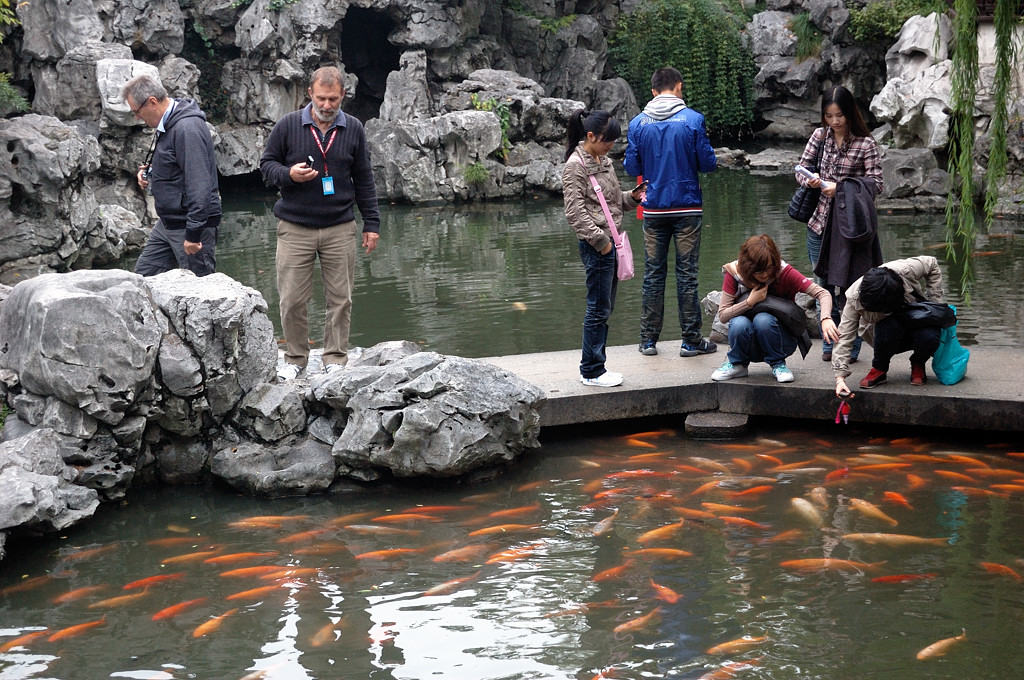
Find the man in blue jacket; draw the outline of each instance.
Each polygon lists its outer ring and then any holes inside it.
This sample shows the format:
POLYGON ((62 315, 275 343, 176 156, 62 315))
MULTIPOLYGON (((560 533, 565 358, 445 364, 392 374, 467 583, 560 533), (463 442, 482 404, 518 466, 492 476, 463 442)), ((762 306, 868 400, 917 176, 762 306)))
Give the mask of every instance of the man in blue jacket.
POLYGON ((199 277, 214 273, 217 232, 222 213, 218 184, 218 175, 211 136, 204 114, 193 99, 171 99, 162 85, 151 76, 143 75, 132 79, 122 88, 122 97, 137 118, 156 131, 148 160, 138 170, 137 183, 152 195, 158 220, 136 264, 135 272, 145 277, 179 268, 189 269, 199 277))
POLYGON ((628 174, 642 177, 650 183, 642 206, 645 255, 639 352, 645 355, 657 355, 656 345, 663 326, 667 260, 670 243, 675 242, 678 311, 682 337, 680 356, 688 357, 715 352, 718 346, 701 336, 701 314, 698 301, 697 280, 702 218, 702 195, 697 172, 709 173, 717 168, 717 160, 707 135, 703 115, 687 107, 681 96, 683 85, 681 74, 675 68, 667 67, 656 70, 652 77, 652 99, 641 113, 629 122, 624 167, 628 174))

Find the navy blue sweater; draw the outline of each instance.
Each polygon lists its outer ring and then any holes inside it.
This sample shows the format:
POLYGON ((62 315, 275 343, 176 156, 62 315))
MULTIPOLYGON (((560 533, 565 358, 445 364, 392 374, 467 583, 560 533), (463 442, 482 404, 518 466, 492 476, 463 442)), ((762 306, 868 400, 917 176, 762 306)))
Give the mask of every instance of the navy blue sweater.
POLYGON ((274 126, 260 161, 260 168, 265 180, 280 190, 281 197, 274 206, 274 214, 280 219, 313 228, 323 228, 355 219, 354 206, 358 205, 363 221, 363 231, 380 232, 380 223, 375 186, 363 126, 358 120, 340 111, 321 142, 325 149, 334 129, 338 131, 327 153, 326 168, 334 183, 334 195, 324 195, 321 178, 325 175, 325 159, 313 136, 319 133, 313 124, 310 104, 303 109, 287 114, 274 126), (297 183, 291 180, 288 170, 297 163, 305 162, 310 155, 314 160, 313 168, 321 174, 310 181, 297 183))

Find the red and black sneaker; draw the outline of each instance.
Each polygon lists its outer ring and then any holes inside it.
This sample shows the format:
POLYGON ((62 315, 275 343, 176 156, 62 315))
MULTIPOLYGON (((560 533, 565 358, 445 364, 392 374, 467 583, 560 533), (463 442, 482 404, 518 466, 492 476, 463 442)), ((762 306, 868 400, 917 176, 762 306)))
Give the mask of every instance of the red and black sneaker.
POLYGON ((885 383, 886 381, 886 373, 878 370, 872 367, 864 379, 861 380, 859 384, 861 388, 869 389, 885 383))
POLYGON ((927 380, 925 372, 925 364, 911 364, 911 385, 922 385, 926 384, 927 380))

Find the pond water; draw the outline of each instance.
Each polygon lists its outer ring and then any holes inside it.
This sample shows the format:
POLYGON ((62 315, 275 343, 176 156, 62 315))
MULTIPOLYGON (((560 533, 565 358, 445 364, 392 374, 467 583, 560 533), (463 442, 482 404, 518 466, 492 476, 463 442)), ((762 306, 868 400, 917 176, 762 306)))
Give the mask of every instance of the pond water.
POLYGON ((699 443, 666 429, 553 438, 498 480, 469 486, 446 483, 355 490, 310 498, 253 500, 220 489, 182 488, 140 492, 101 510, 93 521, 55 537, 15 542, 0 569, 0 678, 112 679, 483 678, 572 678, 951 679, 1012 677, 1024 645, 1024 537, 1019 530, 1024 477, 1023 448, 875 436, 846 428, 829 432, 768 431, 731 443, 699 443), (950 642, 944 656, 917 659, 923 649, 964 632, 967 638, 950 642))
MULTIPOLYGON (((382 205, 382 239, 376 253, 358 256, 351 336, 353 346, 370 346, 384 340, 407 339, 440 353, 477 357, 579 348, 585 300, 584 278, 573 235, 566 224, 560 199, 537 197, 513 202, 434 206, 382 205)), ((960 309, 959 335, 964 345, 1020 346, 1024 338, 1024 221, 999 221, 991 234, 979 236, 976 250, 987 254, 975 258, 977 278, 971 307, 964 306, 958 292, 959 269, 944 262, 943 215, 881 215, 880 230, 884 258, 888 259, 931 253, 943 261, 948 299, 960 309)), ((768 233, 778 244, 784 258, 805 273, 810 273, 805 244, 806 227, 787 217, 785 210, 796 183, 788 176, 758 176, 745 171, 720 171, 704 178, 705 212, 699 272, 699 295, 722 288, 721 265, 736 258, 741 241, 754 233, 768 233)), ((272 194, 226 196, 225 215, 218 248, 218 270, 264 293, 280 338, 274 258, 276 241, 272 194)), ((626 222, 634 247, 638 277, 621 285, 610 325, 609 345, 638 342, 642 264, 642 223, 628 215, 626 222)), ((310 339, 318 345, 323 339, 323 298, 318 277, 310 314, 310 339)), ((672 295, 668 296, 665 339, 679 338, 672 295)), ((670 272, 666 290, 674 291, 674 275, 670 272)), ((704 333, 710 332, 711 319, 705 318, 704 333)))

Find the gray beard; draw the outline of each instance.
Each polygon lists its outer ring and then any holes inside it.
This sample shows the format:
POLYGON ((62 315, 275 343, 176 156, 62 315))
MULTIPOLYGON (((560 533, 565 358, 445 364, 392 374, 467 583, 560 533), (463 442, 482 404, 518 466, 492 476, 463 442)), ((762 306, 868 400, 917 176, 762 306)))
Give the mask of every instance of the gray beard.
POLYGON ((337 115, 337 111, 328 116, 325 116, 320 109, 318 109, 315 105, 311 108, 317 121, 325 123, 328 123, 333 121, 337 115))

